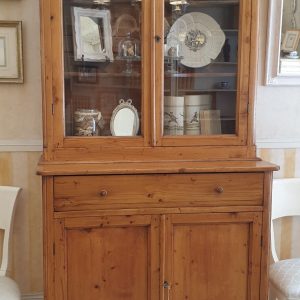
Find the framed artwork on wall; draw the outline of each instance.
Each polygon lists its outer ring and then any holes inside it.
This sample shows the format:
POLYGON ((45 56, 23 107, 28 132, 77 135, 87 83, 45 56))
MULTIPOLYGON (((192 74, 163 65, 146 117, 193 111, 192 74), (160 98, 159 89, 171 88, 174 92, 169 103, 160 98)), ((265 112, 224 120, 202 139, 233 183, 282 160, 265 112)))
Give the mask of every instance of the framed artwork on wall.
POLYGON ((300 8, 297 4, 299 0, 269 0, 269 20, 267 46, 266 57, 266 61, 265 84, 271 86, 300 86, 300 55, 299 57, 300 50, 299 46, 300 34, 300 24, 298 19, 300 8))
POLYGON ((300 30, 287 30, 284 36, 282 43, 281 50, 288 52, 296 51, 298 47, 300 38, 300 30))
POLYGON ((73 33, 74 55, 74 61, 80 61, 97 62, 106 61, 113 61, 112 42, 111 15, 109 10, 92 9, 79 7, 73 7, 72 21, 73 23, 73 33))
POLYGON ((22 25, 21 21, 0 21, 0 83, 23 83, 23 70, 22 47, 22 25))

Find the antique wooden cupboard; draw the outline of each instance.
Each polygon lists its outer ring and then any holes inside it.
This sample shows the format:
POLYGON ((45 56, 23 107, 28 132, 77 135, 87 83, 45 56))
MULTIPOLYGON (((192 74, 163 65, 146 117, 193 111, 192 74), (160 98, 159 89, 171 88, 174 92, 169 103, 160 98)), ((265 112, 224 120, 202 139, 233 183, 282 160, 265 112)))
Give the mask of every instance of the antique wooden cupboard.
POLYGON ((43 176, 45 297, 49 300, 127 300, 217 300, 267 300, 269 226, 272 173, 277 167, 257 159, 253 133, 253 120, 256 74, 259 0, 197 0, 181 1, 159 0, 41 0, 41 12, 44 102, 44 152, 37 171, 43 176))

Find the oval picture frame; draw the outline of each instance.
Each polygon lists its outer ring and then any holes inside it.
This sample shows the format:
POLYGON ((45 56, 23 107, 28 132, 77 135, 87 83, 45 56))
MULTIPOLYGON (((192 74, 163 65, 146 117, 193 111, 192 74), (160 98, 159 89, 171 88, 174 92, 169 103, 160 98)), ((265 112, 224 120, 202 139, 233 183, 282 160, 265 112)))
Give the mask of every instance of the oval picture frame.
MULTIPOLYGON (((132 99, 128 99, 126 102, 123 98, 119 100, 119 105, 115 108, 112 114, 110 124, 110 129, 112 136, 135 136, 138 134, 139 128, 139 118, 137 109, 132 105, 132 99), (123 122, 122 127, 124 131, 124 133, 120 132, 117 131, 116 124, 115 125, 116 120, 122 111, 127 112, 127 114, 129 109, 131 113, 132 112, 133 119, 132 124, 128 124, 127 128, 123 122), (131 134, 126 134, 129 132, 127 131, 132 131, 131 134)), ((118 118, 122 121, 122 116, 118 118)))

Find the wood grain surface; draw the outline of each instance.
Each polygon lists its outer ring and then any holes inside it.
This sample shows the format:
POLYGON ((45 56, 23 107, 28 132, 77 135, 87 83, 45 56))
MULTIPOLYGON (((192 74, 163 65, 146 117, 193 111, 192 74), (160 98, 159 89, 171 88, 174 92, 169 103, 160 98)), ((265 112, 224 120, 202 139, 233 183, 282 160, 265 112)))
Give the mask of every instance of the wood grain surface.
POLYGON ((209 206, 252 205, 262 205, 263 197, 263 173, 220 173, 218 174, 191 174, 139 175, 79 176, 57 176, 54 180, 54 207, 55 211, 98 209, 101 208, 127 208, 148 207, 209 206))

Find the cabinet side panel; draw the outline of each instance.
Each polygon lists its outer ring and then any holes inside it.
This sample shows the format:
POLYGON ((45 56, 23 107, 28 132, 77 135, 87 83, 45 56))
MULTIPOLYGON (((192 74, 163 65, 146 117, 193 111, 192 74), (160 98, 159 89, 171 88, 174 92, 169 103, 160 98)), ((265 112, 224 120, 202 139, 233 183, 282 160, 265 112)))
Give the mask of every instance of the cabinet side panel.
POLYGON ((43 181, 42 185, 43 191, 43 228, 44 226, 43 235, 43 250, 44 272, 44 281, 45 299, 47 300, 54 299, 54 284, 53 286, 54 278, 54 264, 53 247, 54 241, 53 212, 53 177, 43 177, 43 181))
POLYGON ((260 295, 260 299, 268 299, 269 274, 270 254, 270 228, 271 216, 272 194, 272 185, 273 173, 269 172, 265 174, 264 187, 264 208, 263 217, 262 234, 263 238, 262 243, 262 247, 261 272, 261 280, 260 295))

